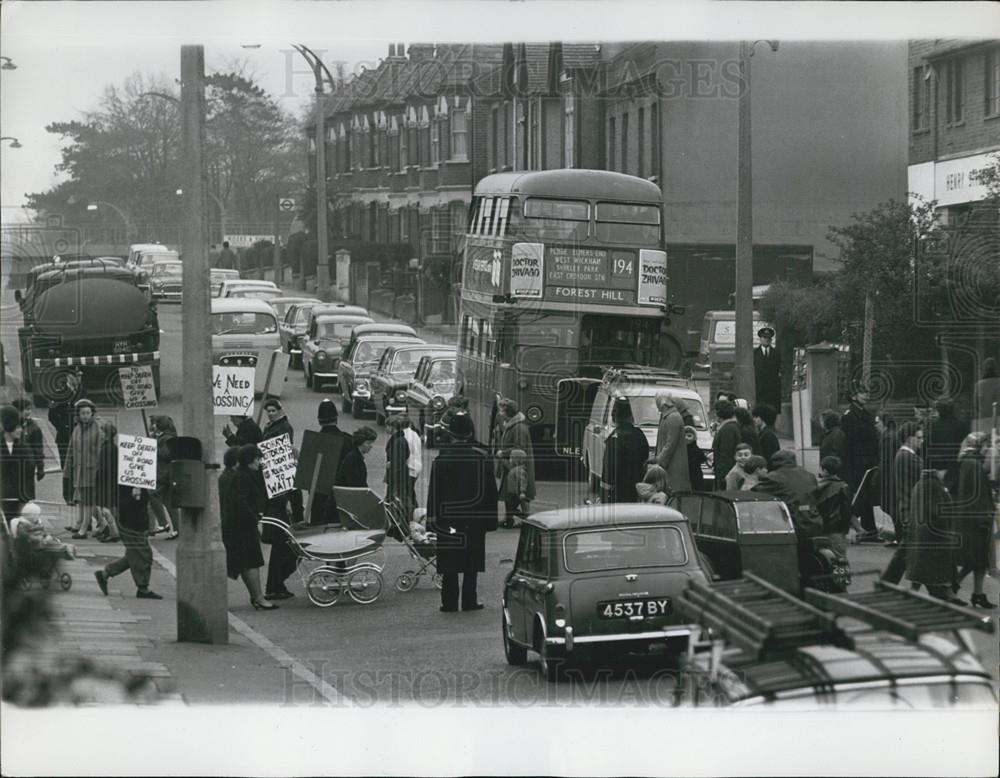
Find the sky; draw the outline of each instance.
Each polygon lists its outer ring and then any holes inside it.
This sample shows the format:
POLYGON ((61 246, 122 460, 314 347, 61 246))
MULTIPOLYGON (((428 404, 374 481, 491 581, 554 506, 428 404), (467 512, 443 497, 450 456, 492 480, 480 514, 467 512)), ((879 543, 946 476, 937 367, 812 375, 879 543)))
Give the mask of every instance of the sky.
POLYGON ((349 73, 366 63, 373 67, 387 52, 388 42, 440 41, 701 39, 708 38, 818 38, 831 39, 941 37, 946 34, 980 36, 988 29, 1000 30, 1000 6, 983 3, 884 3, 666 3, 653 0, 528 0, 524 3, 489 0, 396 2, 392 0, 291 2, 260 0, 237 2, 32 2, 5 0, 0 8, 0 54, 14 61, 17 70, 0 70, 0 134, 17 138, 23 147, 15 149, 5 140, 0 151, 0 201, 3 221, 20 220, 25 194, 46 190, 58 181, 61 139, 44 131, 49 122, 79 119, 83 112, 96 108, 107 85, 120 84, 133 72, 178 78, 181 44, 203 44, 208 72, 244 59, 259 83, 296 115, 312 98, 313 79, 303 60, 291 50, 290 43, 302 43, 321 53, 327 65, 343 60, 349 73))

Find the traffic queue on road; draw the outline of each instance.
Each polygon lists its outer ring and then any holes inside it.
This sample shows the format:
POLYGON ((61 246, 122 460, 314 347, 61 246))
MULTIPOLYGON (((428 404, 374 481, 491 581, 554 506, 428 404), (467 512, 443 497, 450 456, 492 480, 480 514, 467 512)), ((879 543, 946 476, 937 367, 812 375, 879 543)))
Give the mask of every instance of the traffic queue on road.
MULTIPOLYGON (((581 387, 575 415, 557 407, 552 449, 577 453, 594 496, 588 505, 531 513, 537 443, 527 431, 541 416, 520 411, 514 399, 498 396, 488 429, 477 430, 465 408, 456 346, 427 342, 410 325, 378 321, 363 307, 286 294, 273 282, 242 279, 236 270, 212 270, 211 318, 213 361, 220 366, 254 367, 256 386, 272 399, 280 396, 287 369, 301 369, 305 388, 340 393, 342 411, 394 428, 391 440, 407 440, 403 427, 411 426, 418 445, 443 447, 430 472, 430 491, 423 525, 404 456, 387 466, 388 491, 375 512, 388 517, 381 528, 362 521, 358 528, 376 549, 390 528, 426 566, 436 567, 444 611, 458 610, 458 574, 463 573, 462 611, 482 608, 475 595, 484 533, 496 528, 498 500, 520 527, 516 553, 504 580, 499 634, 508 664, 522 665, 533 651, 547 680, 566 678, 566 669, 636 653, 681 657, 690 680, 704 674, 714 685, 710 694, 694 681, 678 690, 691 701, 721 704, 771 701, 793 691, 796 699, 818 699, 829 686, 866 682, 866 702, 878 701, 899 682, 915 690, 907 699, 912 705, 982 705, 992 694, 988 676, 960 630, 992 630, 994 622, 951 604, 882 584, 882 599, 846 594, 851 578, 846 558, 820 530, 805 532, 802 506, 782 492, 723 490, 710 418, 698 391, 676 372, 648 367, 606 368, 599 378, 572 380, 581 387), (877 660, 879 629, 887 643, 923 657, 924 633, 937 632, 932 662, 895 668, 877 660), (813 669, 809 678, 729 673, 767 660, 795 664, 795 656, 810 655, 813 669), (481 534, 472 521, 448 519, 440 507, 465 487, 467 503, 489 501, 481 534), (677 415, 673 446, 686 452, 681 480, 663 458, 665 419, 677 415), (853 675, 835 678, 835 665, 849 660, 861 668, 853 675), (839 615, 862 621, 869 629, 851 631, 835 620, 839 615), (629 484, 620 483, 624 471, 638 473, 629 484), (961 693, 941 696, 942 682, 961 693), (862 678, 868 665, 882 668, 862 678)), ((100 357, 41 355, 31 338, 41 297, 77 284, 117 283, 143 303, 129 322, 135 333, 114 331, 113 355, 139 350, 144 328, 156 326, 156 303, 180 302, 179 257, 161 245, 136 246, 126 262, 76 260, 40 269, 19 301, 26 316, 22 356, 44 402, 40 368, 100 365, 100 357)), ((280 527, 300 562, 319 563, 303 582, 313 604, 330 606, 344 590, 358 603, 374 602, 381 590, 381 568, 342 566, 355 558, 318 555, 316 541, 300 544, 291 527, 280 527)), ((126 294, 112 312, 121 321, 132 298, 126 294)), ((342 510, 359 496, 334 492, 342 510)), ((108 329, 109 321, 102 319, 91 326, 108 329)), ((151 341, 143 350, 159 354, 151 341)))

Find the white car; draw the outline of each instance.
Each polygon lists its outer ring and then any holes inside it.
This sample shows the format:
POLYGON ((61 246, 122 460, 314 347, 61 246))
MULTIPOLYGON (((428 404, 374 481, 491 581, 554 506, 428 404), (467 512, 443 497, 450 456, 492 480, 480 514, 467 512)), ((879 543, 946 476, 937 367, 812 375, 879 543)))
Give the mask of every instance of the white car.
POLYGON ((218 296, 219 298, 238 297, 253 297, 253 292, 264 293, 259 299, 266 299, 266 296, 277 297, 282 295, 281 291, 273 281, 254 280, 239 278, 228 278, 223 280, 218 296))
POLYGON ((255 394, 261 394, 267 385, 268 371, 274 353, 274 367, 272 373, 269 395, 281 396, 289 356, 283 353, 280 346, 277 318, 274 310, 265 300, 246 298, 211 299, 212 352, 213 364, 224 366, 245 366, 255 368, 255 394))

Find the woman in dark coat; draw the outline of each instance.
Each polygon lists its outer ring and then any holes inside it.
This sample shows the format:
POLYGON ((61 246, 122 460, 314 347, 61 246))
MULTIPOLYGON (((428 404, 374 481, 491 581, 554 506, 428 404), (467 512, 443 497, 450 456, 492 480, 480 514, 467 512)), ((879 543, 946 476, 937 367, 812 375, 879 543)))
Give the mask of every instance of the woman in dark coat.
MULTIPOLYGON (((869 397, 862 388, 855 386, 852 391, 849 406, 841 418, 841 427, 844 433, 844 446, 842 460, 843 468, 841 476, 849 485, 852 495, 856 493, 867 471, 879 464, 879 438, 872 415, 865 407, 869 397)), ((862 539, 867 541, 878 540, 878 533, 874 515, 874 502, 876 498, 873 494, 870 499, 866 496, 859 500, 856 510, 865 533, 862 539)))
POLYGON ((157 524, 158 531, 167 532, 165 539, 174 539, 178 537, 177 526, 168 507, 170 482, 169 473, 169 464, 171 460, 170 441, 177 436, 176 427, 171 417, 160 415, 150 417, 150 430, 157 440, 157 488, 150 494, 149 505, 157 524))
MULTIPOLYGON (((317 417, 321 433, 335 438, 341 441, 340 456, 340 462, 353 447, 353 439, 350 434, 340 429, 337 423, 339 414, 335 403, 327 398, 320 402, 317 411, 317 417)), ((329 494, 316 494, 312 496, 312 503, 309 521, 312 525, 337 524, 341 521, 335 495, 331 487, 329 494)), ((341 485, 335 474, 333 486, 341 485)))
POLYGON ((266 502, 266 495, 260 474, 261 452, 257 445, 249 444, 239 448, 237 467, 228 486, 224 512, 228 526, 226 549, 227 573, 231 579, 242 578, 250 594, 252 604, 256 610, 274 609, 278 606, 265 600, 261 589, 260 570, 264 563, 258 531, 258 523, 266 502))
POLYGON ((437 534, 437 568, 443 579, 440 611, 455 612, 459 607, 459 577, 461 573, 461 609, 465 611, 482 609, 483 605, 477 599, 477 573, 485 571, 485 534, 498 528, 497 509, 498 495, 493 473, 487 453, 472 444, 473 427, 467 413, 455 413, 449 419, 446 435, 451 441, 445 443, 431 467, 427 507, 427 521, 437 534))
POLYGON ((218 494, 220 513, 220 524, 223 544, 228 547, 229 543, 230 522, 228 512, 228 491, 235 475, 238 463, 239 447, 234 446, 228 448, 224 454, 223 461, 224 468, 218 479, 218 494))
POLYGON ((983 590, 985 576, 989 563, 989 551, 997 508, 992 497, 992 490, 987 471, 987 464, 984 449, 990 444, 987 433, 972 433, 963 441, 959 455, 958 490, 955 511, 961 543, 958 560, 961 570, 956 581, 955 590, 968 573, 973 573, 973 593, 971 605, 992 610, 997 605, 988 600, 983 590))
POLYGON ((359 428, 352 434, 353 446, 342 458, 338 471, 336 483, 340 486, 360 488, 367 488, 367 469, 364 457, 371 449, 377 437, 376 431, 367 425, 359 428))
MULTIPOLYGON (((65 468, 71 434, 76 421, 75 403, 84 396, 82 389, 82 379, 78 368, 72 372, 66 373, 64 396, 50 401, 47 417, 55 432, 55 440, 60 459, 61 468, 65 468)), ((67 495, 67 501, 72 500, 71 495, 67 495)))
POLYGON ((33 501, 36 497, 36 481, 43 480, 45 473, 44 439, 41 429, 32 417, 32 401, 24 397, 18 397, 11 404, 21 413, 22 429, 22 440, 32 453, 33 457, 33 477, 29 477, 25 485, 25 495, 28 501, 33 501))
POLYGON ((951 498, 936 470, 925 468, 912 492, 911 505, 912 515, 907 524, 906 559, 906 572, 914 590, 924 584, 932 596, 942 599, 949 599, 951 587, 955 578, 955 556, 957 540, 951 524, 954 513, 951 498))
POLYGON ((883 412, 876 417, 876 426, 879 436, 879 447, 878 476, 877 481, 879 505, 883 513, 889 516, 893 523, 895 535, 895 542, 899 542, 903 536, 902 528, 896 517, 895 496, 894 459, 899 446, 896 422, 890 414, 883 412))
POLYGON ((12 406, 2 406, 0 410, 0 425, 2 429, 0 436, 0 506, 8 523, 19 514, 22 506, 28 501, 26 483, 32 476, 32 453, 22 438, 21 413, 12 406))
POLYGON ((607 490, 607 502, 612 503, 638 502, 636 483, 642 480, 649 455, 649 444, 644 433, 634 426, 634 420, 630 402, 625 398, 618 398, 612 409, 612 420, 616 427, 606 444, 602 473, 602 478, 607 490))
POLYGON ((403 507, 403 515, 408 521, 415 507, 410 495, 410 486, 408 462, 411 453, 404 431, 404 421, 406 417, 401 414, 393 414, 386 422, 391 432, 385 446, 386 458, 385 480, 386 486, 386 500, 399 500, 403 507))

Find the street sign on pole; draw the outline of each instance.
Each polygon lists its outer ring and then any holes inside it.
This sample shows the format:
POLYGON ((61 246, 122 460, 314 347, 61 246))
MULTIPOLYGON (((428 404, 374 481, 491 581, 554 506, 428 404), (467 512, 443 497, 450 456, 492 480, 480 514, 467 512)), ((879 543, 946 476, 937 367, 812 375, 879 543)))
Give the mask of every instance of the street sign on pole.
POLYGON ((296 209, 296 202, 294 198, 288 197, 280 197, 278 200, 278 207, 280 212, 285 213, 293 213, 296 209))

